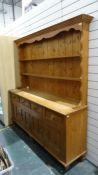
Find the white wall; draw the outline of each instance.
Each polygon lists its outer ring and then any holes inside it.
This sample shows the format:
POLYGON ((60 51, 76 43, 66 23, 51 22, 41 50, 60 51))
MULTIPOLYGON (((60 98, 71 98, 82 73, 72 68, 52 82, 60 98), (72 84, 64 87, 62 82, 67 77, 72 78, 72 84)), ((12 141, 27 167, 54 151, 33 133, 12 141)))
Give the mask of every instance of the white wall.
POLYGON ((87 158, 96 165, 98 166, 98 0, 90 0, 92 1, 86 0, 54 0, 56 1, 50 0, 46 0, 45 2, 36 7, 29 13, 22 17, 12 25, 10 27, 3 31, 3 34, 16 36, 21 37, 23 36, 42 29, 52 25, 61 21, 65 20, 82 13, 85 13, 93 16, 94 18, 90 26, 89 37, 89 62, 88 83, 88 137, 87 141, 88 153, 87 158))
POLYGON ((0 92, 2 96, 2 102, 4 114, 3 117, 4 115, 4 121, 5 125, 9 125, 7 124, 10 123, 11 119, 10 110, 9 105, 10 105, 8 96, 8 92, 9 90, 14 88, 16 87, 15 82, 15 71, 14 66, 15 68, 15 63, 13 57, 14 59, 14 48, 13 41, 15 38, 8 37, 4 36, 0 36, 0 92))

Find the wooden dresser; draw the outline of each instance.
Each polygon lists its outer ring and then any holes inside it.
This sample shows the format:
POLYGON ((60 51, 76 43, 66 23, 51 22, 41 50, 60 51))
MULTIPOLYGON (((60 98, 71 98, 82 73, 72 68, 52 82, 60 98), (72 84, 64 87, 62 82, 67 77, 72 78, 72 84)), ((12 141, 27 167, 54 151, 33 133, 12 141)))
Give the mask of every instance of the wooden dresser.
POLYGON ((15 41, 16 46, 17 45, 19 57, 19 66, 21 81, 21 88, 19 89, 11 90, 10 92, 12 111, 12 115, 13 121, 19 125, 22 128, 32 137, 38 142, 50 153, 62 164, 66 167, 70 165, 74 161, 86 153, 87 111, 87 85, 88 63, 88 38, 89 24, 93 17, 83 14, 45 29, 27 36, 19 39, 15 41))

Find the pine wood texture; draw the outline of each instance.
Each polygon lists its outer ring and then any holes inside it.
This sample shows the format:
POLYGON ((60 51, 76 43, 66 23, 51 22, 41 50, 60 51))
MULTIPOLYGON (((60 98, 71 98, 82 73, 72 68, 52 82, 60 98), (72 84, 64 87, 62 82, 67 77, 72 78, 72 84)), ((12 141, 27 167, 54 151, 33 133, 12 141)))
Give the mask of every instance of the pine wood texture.
POLYGON ((53 26, 17 40, 14 42, 17 44, 19 56, 20 73, 21 81, 21 89, 11 90, 11 101, 13 112, 13 120, 21 127, 31 136, 36 140, 47 150, 60 162, 66 167, 74 161, 81 156, 85 154, 86 150, 86 137, 87 115, 87 78, 88 56, 88 38, 89 24, 93 17, 83 14, 53 26))
POLYGON ((27 58, 26 59, 26 60, 32 58, 32 61, 20 62, 21 71, 22 87, 24 87, 28 86, 33 90, 43 91, 50 94, 64 98, 69 97, 67 98, 72 98, 78 100, 80 100, 80 81, 76 81, 81 79, 80 60, 80 38, 81 34, 80 31, 75 31, 74 29, 70 29, 69 31, 60 32, 60 33, 53 37, 46 40, 42 40, 38 42, 34 42, 33 44, 27 44, 20 46, 20 60, 27 58), (51 58, 55 58, 56 59, 51 59, 51 58), (21 51, 21 47, 23 47, 22 49, 21 51), (70 81, 75 80, 72 82, 70 81), (28 85, 27 83, 28 80, 28 85), (66 82, 66 87, 65 85, 66 82))

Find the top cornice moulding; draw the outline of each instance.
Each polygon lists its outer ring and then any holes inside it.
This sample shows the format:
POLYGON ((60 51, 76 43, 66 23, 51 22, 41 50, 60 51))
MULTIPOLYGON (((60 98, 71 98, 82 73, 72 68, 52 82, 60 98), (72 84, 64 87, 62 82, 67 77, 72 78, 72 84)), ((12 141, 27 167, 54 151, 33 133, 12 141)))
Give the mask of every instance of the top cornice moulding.
POLYGON ((44 34, 52 33, 51 32, 59 30, 63 28, 65 28, 69 26, 71 26, 75 24, 83 23, 84 22, 88 24, 90 23, 93 18, 92 16, 84 14, 80 14, 82 15, 79 15, 75 17, 68 19, 62 22, 61 22, 49 27, 36 32, 23 37, 16 40, 15 41, 16 44, 19 45, 23 44, 24 43, 28 43, 27 41, 31 39, 31 38, 35 39, 34 38, 44 34))

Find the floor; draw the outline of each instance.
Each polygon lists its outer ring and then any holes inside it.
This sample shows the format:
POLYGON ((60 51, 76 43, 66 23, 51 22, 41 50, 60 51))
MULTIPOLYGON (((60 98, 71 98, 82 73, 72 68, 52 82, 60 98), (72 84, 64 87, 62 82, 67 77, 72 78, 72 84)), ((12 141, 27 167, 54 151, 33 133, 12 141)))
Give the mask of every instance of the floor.
POLYGON ((38 144, 25 133, 17 126, 15 126, 15 125, 9 128, 4 128, 1 123, 0 126, 0 144, 5 147, 8 151, 14 163, 14 167, 12 173, 12 175, 98 175, 98 169, 89 162, 86 160, 85 160, 82 162, 76 163, 67 171, 65 170, 63 166, 59 165, 61 164, 59 163, 38 144))

